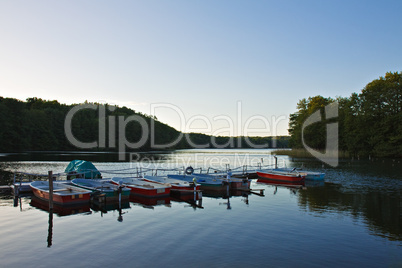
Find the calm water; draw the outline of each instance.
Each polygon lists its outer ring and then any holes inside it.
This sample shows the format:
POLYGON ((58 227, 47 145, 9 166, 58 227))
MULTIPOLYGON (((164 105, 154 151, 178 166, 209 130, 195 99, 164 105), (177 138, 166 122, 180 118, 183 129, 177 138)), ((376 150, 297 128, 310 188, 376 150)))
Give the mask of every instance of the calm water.
MULTIPOLYGON (((201 204, 203 208, 195 208, 183 201, 168 198, 157 200, 131 199, 120 211, 115 207, 109 207, 107 212, 94 207, 84 207, 76 209, 55 209, 55 213, 49 214, 42 203, 33 198, 21 198, 16 207, 13 198, 2 196, 0 200, 0 267, 7 267, 95 267, 99 266, 144 267, 354 267, 402 267, 402 164, 392 160, 342 162, 338 168, 323 167, 319 162, 308 160, 292 160, 285 156, 280 158, 279 165, 306 167, 312 170, 323 170, 327 173, 325 183, 321 185, 309 185, 304 189, 292 189, 253 182, 251 188, 265 190, 264 196, 254 195, 241 196, 211 193, 204 193, 201 204)), ((0 160, 7 169, 34 173, 63 172, 69 161, 75 159, 91 160, 106 177, 113 170, 134 168, 168 168, 189 166, 200 167, 205 171, 207 167, 224 168, 229 164, 231 168, 248 164, 257 165, 262 160, 264 164, 274 164, 269 150, 188 150, 169 153, 135 155, 134 159, 141 159, 142 163, 114 162, 113 155, 54 153, 15 155, 2 155, 0 160)))

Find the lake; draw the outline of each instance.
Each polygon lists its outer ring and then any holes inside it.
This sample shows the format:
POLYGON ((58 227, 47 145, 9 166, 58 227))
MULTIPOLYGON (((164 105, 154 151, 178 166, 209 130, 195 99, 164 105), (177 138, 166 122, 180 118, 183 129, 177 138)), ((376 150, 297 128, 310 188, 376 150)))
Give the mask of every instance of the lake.
MULTIPOLYGON (((158 199, 132 198, 120 208, 116 205, 104 208, 93 206, 74 208, 56 208, 51 215, 46 209, 46 204, 29 196, 14 200, 11 196, 0 196, 0 267, 99 267, 280 267, 402 267, 402 160, 342 160, 337 168, 332 168, 312 159, 292 159, 286 156, 279 156, 278 166, 301 167, 315 171, 324 171, 326 175, 324 183, 308 184, 303 188, 292 188, 261 183, 253 180, 251 189, 264 189, 264 195, 220 192, 216 193, 205 192, 201 200, 197 200, 197 207, 184 200, 169 198, 158 199)), ((247 166, 272 165, 274 161, 270 150, 255 149, 251 150, 204 150, 200 149, 168 152, 141 153, 130 155, 132 162, 117 162, 117 155, 85 152, 47 152, 0 155, 1 166, 6 170, 42 174, 63 172, 70 160, 79 159, 92 161, 105 177, 112 176, 116 170, 125 170, 134 175, 147 169, 163 169, 184 168, 190 165, 203 171, 247 166)))

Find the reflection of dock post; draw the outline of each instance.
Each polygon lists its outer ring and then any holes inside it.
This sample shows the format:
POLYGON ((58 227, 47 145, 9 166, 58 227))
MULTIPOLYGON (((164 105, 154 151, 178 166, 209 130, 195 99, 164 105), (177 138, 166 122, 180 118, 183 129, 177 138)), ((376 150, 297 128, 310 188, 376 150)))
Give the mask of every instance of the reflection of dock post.
POLYGON ((53 180, 52 171, 50 171, 48 172, 49 188, 49 212, 52 212, 53 208, 53 180))
POLYGON ((18 195, 14 195, 14 201, 13 205, 14 207, 18 207, 19 201, 19 196, 18 195))
POLYGON ((196 182, 196 178, 193 178, 194 190, 194 202, 196 202, 197 198, 197 193, 196 189, 197 185, 196 182))
POLYGON ((49 210, 49 222, 48 235, 47 240, 48 244, 47 247, 51 247, 52 243, 53 226, 53 211, 51 210, 49 210))

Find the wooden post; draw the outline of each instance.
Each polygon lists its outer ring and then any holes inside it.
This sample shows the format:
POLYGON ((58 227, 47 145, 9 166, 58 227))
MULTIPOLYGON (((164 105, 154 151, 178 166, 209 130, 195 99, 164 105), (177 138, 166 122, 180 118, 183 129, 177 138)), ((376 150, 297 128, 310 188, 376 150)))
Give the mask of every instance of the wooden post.
POLYGON ((20 189, 16 184, 16 173, 14 173, 13 185, 14 189, 13 187, 14 191, 14 196, 18 196, 19 194, 19 189, 20 189))
POLYGON ((53 178, 52 171, 50 171, 48 172, 49 188, 49 210, 53 211, 53 178))

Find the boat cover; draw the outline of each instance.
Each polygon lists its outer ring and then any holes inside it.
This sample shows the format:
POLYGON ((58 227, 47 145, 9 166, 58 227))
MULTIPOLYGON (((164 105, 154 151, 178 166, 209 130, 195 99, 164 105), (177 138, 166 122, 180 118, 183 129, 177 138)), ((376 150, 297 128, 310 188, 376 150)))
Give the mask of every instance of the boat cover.
MULTIPOLYGON (((84 178, 89 179, 94 178, 92 179, 98 178, 102 178, 101 174, 97 169, 92 163, 93 162, 82 160, 72 160, 66 168, 64 172, 68 173, 68 177, 72 177, 73 176, 77 178, 84 178)), ((73 178, 68 178, 71 179, 73 178)))

